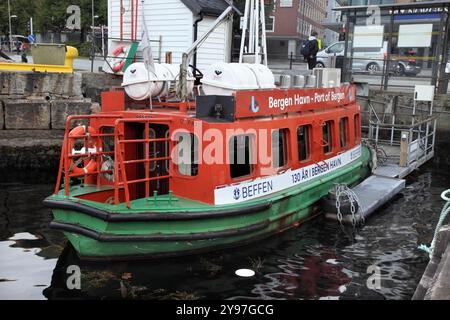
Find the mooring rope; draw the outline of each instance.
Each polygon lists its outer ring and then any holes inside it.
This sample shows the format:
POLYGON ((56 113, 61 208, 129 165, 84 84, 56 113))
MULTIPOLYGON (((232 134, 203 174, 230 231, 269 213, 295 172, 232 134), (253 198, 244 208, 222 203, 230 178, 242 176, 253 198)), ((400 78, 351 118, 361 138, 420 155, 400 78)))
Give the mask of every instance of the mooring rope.
POLYGON ((450 189, 447 190, 443 192, 442 191, 441 198, 446 202, 441 212, 434 234, 430 247, 427 246, 423 244, 419 245, 418 249, 427 252, 429 255, 430 259, 433 257, 434 251, 435 246, 438 234, 440 229, 443 224, 445 219, 450 212, 450 198, 446 194, 450 193, 450 189))

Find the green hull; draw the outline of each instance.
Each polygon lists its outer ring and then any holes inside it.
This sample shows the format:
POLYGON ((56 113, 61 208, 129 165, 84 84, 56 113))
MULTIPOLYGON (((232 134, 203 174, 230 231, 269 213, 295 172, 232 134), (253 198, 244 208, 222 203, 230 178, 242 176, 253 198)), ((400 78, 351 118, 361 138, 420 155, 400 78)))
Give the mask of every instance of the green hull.
POLYGON ((355 184, 361 181, 370 174, 369 161, 370 155, 368 149, 363 146, 361 157, 349 164, 322 176, 272 195, 239 204, 218 206, 209 205, 180 198, 163 196, 153 199, 141 199, 133 201, 130 209, 126 209, 124 204, 112 205, 82 200, 74 197, 78 194, 93 192, 95 188, 86 187, 82 188, 76 187, 71 192, 71 197, 65 197, 63 191, 46 199, 46 204, 52 207, 54 218, 52 225, 55 229, 62 230, 81 257, 89 260, 130 259, 148 258, 165 256, 184 255, 242 245, 264 238, 295 226, 304 221, 315 216, 313 205, 328 193, 335 183, 355 184))

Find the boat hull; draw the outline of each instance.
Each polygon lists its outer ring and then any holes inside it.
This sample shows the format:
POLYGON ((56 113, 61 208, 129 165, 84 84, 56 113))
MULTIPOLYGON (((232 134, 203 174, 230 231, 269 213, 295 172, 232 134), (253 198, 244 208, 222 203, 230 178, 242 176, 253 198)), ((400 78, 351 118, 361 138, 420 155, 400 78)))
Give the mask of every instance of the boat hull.
POLYGON ((197 208, 172 210, 165 212, 160 206, 157 211, 132 211, 127 213, 119 212, 117 206, 102 204, 95 204, 58 194, 47 198, 43 203, 52 208, 54 218, 51 227, 64 233, 82 259, 89 260, 113 260, 157 258, 167 256, 187 255, 249 244, 296 226, 317 215, 316 204, 336 183, 357 184, 370 174, 369 162, 370 156, 368 149, 363 146, 361 156, 353 162, 322 176, 272 195, 244 203, 226 206, 205 206, 197 208))

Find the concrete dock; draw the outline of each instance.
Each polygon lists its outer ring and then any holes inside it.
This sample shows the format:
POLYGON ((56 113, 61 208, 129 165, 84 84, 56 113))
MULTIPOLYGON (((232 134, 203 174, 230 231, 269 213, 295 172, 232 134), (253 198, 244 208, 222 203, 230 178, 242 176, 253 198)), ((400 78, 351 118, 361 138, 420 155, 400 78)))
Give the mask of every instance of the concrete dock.
POLYGON ((120 85, 121 79, 111 75, 95 73, 78 73, 68 74, 17 72, 0 72, 0 170, 23 169, 52 169, 57 167, 67 115, 89 114, 99 109, 100 93, 114 86, 120 85))
POLYGON ((444 225, 440 230, 437 237, 436 244, 433 255, 427 266, 427 267, 413 296, 412 300, 450 300, 450 225, 444 225))

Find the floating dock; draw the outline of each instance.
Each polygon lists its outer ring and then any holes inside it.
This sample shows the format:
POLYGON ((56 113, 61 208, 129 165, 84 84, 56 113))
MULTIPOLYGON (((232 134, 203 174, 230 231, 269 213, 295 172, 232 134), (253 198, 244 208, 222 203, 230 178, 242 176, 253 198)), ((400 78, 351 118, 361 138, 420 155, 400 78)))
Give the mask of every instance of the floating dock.
MULTIPOLYGON (((405 188, 405 180, 401 179, 387 177, 376 175, 372 175, 351 190, 357 195, 360 204, 363 210, 361 212, 364 219, 368 217, 383 205, 389 201, 405 188)), ((342 221, 345 224, 352 224, 351 215, 344 215, 342 221)), ((326 217, 333 220, 338 220, 336 213, 327 213, 326 217)))
MULTIPOLYGON (((357 214, 365 219, 405 188, 405 177, 429 160, 434 156, 434 150, 437 119, 437 115, 433 115, 433 107, 435 86, 429 86, 417 85, 415 88, 414 105, 410 113, 399 112, 397 98, 386 104, 381 108, 376 109, 368 99, 368 126, 362 126, 368 130, 368 137, 367 141, 371 148, 376 166, 373 171, 373 175, 351 190, 356 194, 362 209, 357 214)), ((342 216, 341 223, 352 223, 352 214, 342 216)), ((338 221, 337 212, 327 212, 325 217, 338 221)))

